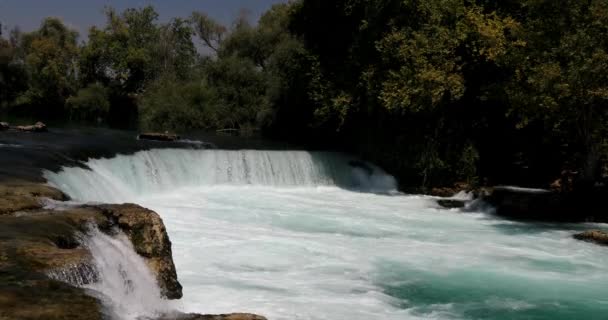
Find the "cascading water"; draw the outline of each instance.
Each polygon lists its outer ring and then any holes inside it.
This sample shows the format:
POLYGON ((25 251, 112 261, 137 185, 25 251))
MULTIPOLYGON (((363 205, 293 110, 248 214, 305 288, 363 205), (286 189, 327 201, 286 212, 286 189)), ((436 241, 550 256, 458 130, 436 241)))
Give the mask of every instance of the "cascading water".
POLYGON ((373 166, 339 154, 285 151, 153 150, 109 159, 90 160, 85 164, 91 169, 65 168, 59 173, 46 172, 48 181, 79 201, 134 202, 155 210, 162 216, 173 243, 173 252, 179 278, 185 290, 180 309, 186 312, 222 313, 239 311, 258 313, 273 319, 547 319, 604 319, 608 311, 608 254, 604 248, 573 240, 571 234, 582 229, 602 227, 595 225, 568 225, 528 224, 503 220, 482 212, 459 213, 438 208, 432 198, 391 193, 395 186, 394 179, 373 166))
POLYGON ((92 201, 109 201, 114 202, 127 201, 142 195, 172 191, 178 188, 225 185, 240 186, 308 187, 323 186, 339 186, 354 190, 373 192, 395 192, 396 184, 394 178, 373 165, 360 162, 342 154, 326 152, 284 151, 263 151, 249 150, 241 151, 165 149, 139 152, 128 156, 120 155, 111 159, 90 159, 86 164, 91 170, 80 168, 65 168, 59 175, 48 172, 44 175, 50 183, 59 187, 76 198, 92 201))
POLYGON ((119 232, 113 237, 100 232, 97 228, 91 227, 87 234, 80 236, 80 243, 91 252, 92 260, 90 265, 80 266, 66 270, 56 270, 49 273, 49 277, 77 286, 89 289, 92 294, 101 300, 109 317, 116 320, 133 320, 157 317, 170 312, 168 302, 162 299, 156 280, 142 258, 134 250, 130 242, 125 235, 119 232))

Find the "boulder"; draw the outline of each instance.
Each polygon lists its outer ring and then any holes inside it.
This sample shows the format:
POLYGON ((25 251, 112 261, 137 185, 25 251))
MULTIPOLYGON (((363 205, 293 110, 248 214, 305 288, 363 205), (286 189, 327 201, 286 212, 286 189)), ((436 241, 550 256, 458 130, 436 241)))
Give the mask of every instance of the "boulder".
POLYGON ((0 215, 0 320, 23 319, 53 319, 100 320, 104 318, 99 300, 89 295, 86 289, 72 286, 68 279, 74 279, 73 283, 82 283, 83 275, 92 273, 91 258, 89 251, 79 244, 78 234, 86 232, 91 224, 97 225, 100 230, 111 233, 116 228, 123 230, 133 243, 135 249, 148 262, 166 296, 172 298, 181 297, 181 286, 178 281, 172 259, 170 243, 161 219, 155 212, 133 205, 107 206, 66 206, 60 210, 46 209, 40 201, 43 196, 61 201, 68 198, 62 193, 50 186, 17 182, 9 185, 0 185, 0 206, 6 214, 0 215), (53 280, 54 273, 67 282, 53 280))
POLYGON ((573 237, 576 239, 584 241, 589 242, 595 243, 601 245, 608 246, 608 233, 600 230, 592 230, 590 231, 586 231, 582 233, 576 234, 573 237))
POLYGON ((608 196, 608 188, 595 188, 582 190, 571 192, 561 192, 539 189, 531 189, 511 187, 495 187, 491 193, 482 197, 484 201, 494 207, 496 214, 502 216, 519 220, 528 220, 554 222, 608 222, 608 216, 605 210, 605 200, 608 196))
POLYGON ((105 220, 102 215, 92 210, 78 210, 70 212, 50 212, 41 211, 19 216, 8 215, 0 216, 0 319, 6 320, 21 319, 54 319, 99 320, 103 319, 100 302, 88 294, 85 289, 74 287, 66 283, 51 279, 46 274, 52 270, 59 270, 79 268, 87 264, 90 258, 88 251, 79 246, 74 236, 88 221, 105 220))
POLYGON ((495 187, 491 193, 482 199, 493 206, 497 215, 523 220, 557 221, 563 219, 562 199, 558 193, 540 189, 530 189, 511 187, 495 187))
POLYGON ((172 142, 176 141, 180 139, 180 136, 176 134, 173 134, 165 132, 166 133, 142 133, 138 135, 138 139, 143 140, 161 141, 172 142))
POLYGON ((7 130, 11 127, 10 126, 9 123, 5 122, 0 122, 0 131, 7 130))
POLYGON ((464 208, 466 204, 466 201, 462 200, 448 199, 439 199, 441 200, 437 200, 438 205, 444 208, 450 209, 455 208, 464 208))
POLYGON ((41 122, 38 122, 33 125, 22 126, 18 126, 14 128, 17 129, 17 130, 27 132, 47 132, 48 130, 46 125, 45 124, 41 122))
POLYGON ((98 206, 106 217, 123 231, 131 241, 136 252, 145 259, 147 264, 156 276, 162 293, 166 298, 173 299, 178 299, 182 297, 182 286, 178 281, 175 267, 173 262, 171 244, 164 225, 161 218, 157 213, 134 204, 125 204, 121 205, 106 205, 98 206))

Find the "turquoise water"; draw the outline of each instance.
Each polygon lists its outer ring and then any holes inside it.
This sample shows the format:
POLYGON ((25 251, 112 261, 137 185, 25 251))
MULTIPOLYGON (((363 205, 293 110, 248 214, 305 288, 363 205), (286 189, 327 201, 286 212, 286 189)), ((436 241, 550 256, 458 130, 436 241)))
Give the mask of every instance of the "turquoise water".
POLYGON ((352 168, 333 157, 285 152, 270 153, 258 152, 221 154, 225 151, 197 151, 178 153, 167 150, 149 152, 127 157, 88 162, 91 170, 67 169, 57 174, 46 173, 50 182, 81 201, 135 202, 153 209, 163 217, 173 244, 173 252, 180 280, 184 287, 184 298, 174 306, 188 312, 222 313, 240 311, 262 314, 271 319, 596 319, 608 319, 608 249, 572 239, 572 234, 584 229, 607 227, 603 225, 568 225, 530 224, 507 221, 481 211, 464 213, 438 208, 433 198, 390 193, 391 181, 380 172, 371 180, 362 179, 359 172, 352 172, 357 190, 346 188, 352 168), (332 161, 332 175, 318 168, 318 161, 332 161), (383 194, 364 192, 366 183, 383 194))

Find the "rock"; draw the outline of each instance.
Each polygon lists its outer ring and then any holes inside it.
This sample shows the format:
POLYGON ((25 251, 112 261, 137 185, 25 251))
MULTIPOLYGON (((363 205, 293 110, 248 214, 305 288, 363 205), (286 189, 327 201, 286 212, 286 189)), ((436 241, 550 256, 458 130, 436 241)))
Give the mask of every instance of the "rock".
POLYGON ((451 197, 458 193, 462 191, 469 192, 473 191, 473 189, 469 184, 462 182, 458 182, 451 186, 439 187, 435 187, 430 190, 429 195, 446 198, 451 197))
POLYGON ((519 220, 528 220, 554 222, 604 222, 608 221, 608 217, 604 209, 606 196, 608 196, 608 190, 601 189, 593 190, 587 190, 584 192, 559 192, 541 189, 531 189, 511 187, 495 187, 491 194, 481 197, 484 201, 494 207, 496 214, 502 216, 519 220))
POLYGON ((42 202, 42 198, 47 198, 60 201, 67 200, 67 196, 60 191, 49 186, 38 184, 18 182, 0 186, 0 215, 13 214, 11 213, 40 209, 44 206, 42 202))
POLYGON ((257 315, 245 313, 234 313, 232 314, 212 315, 190 314, 180 314, 169 316, 162 317, 155 320, 267 320, 265 317, 257 315))
POLYGON ((90 251, 80 245, 77 234, 86 232, 91 224, 97 225, 100 230, 108 233, 115 227, 121 228, 134 244, 134 248, 148 263, 167 297, 174 298, 181 296, 181 286, 178 281, 171 255, 171 245, 161 219, 156 213, 135 205, 65 207, 61 210, 44 209, 39 201, 41 197, 47 197, 57 200, 67 200, 66 196, 56 189, 43 185, 19 182, 0 186, 0 208, 10 213, 26 209, 19 214, 8 214, 0 215, 0 320, 23 319, 54 319, 99 320, 104 318, 99 301, 82 288, 74 287, 68 283, 52 280, 49 276, 53 274, 62 274, 62 278, 73 273, 76 279, 80 274, 92 272, 90 251))
MULTIPOLYGON (((62 201, 68 198, 62 193, 50 186, 19 182, 0 186, 0 207, 11 213, 27 208, 27 212, 0 215, 0 320, 64 319, 81 320, 101 320, 107 317, 99 300, 90 295, 86 289, 72 286, 68 283, 51 279, 55 275, 61 275, 61 279, 70 282, 70 275, 74 275, 74 283, 83 283, 81 275, 87 274, 86 281, 95 281, 94 267, 90 265, 91 253, 79 243, 78 234, 86 232, 92 223, 107 234, 118 228, 128 237, 137 253, 143 257, 156 276, 163 295, 173 299, 181 297, 182 293, 171 254, 171 244, 161 218, 154 212, 134 204, 110 205, 67 206, 60 210, 46 209, 38 202, 42 196, 62 201)), ((219 315, 177 314, 161 316, 157 320, 267 320, 261 316, 243 313, 219 315)))
POLYGON ((443 198, 451 197, 458 193, 460 191, 452 187, 435 187, 430 190, 429 195, 440 197, 445 197, 443 198))
POLYGON ((104 216, 97 211, 80 209, 72 212, 43 212, 22 216, 0 216, 0 320, 33 319, 54 319, 99 320, 103 318, 99 301, 88 294, 85 289, 74 287, 68 284, 50 279, 46 273, 52 270, 72 268, 88 263, 90 257, 88 251, 80 247, 74 239, 74 234, 82 230, 87 221, 105 220, 104 216))
POLYGON ((446 199, 439 199, 441 200, 437 200, 438 205, 442 206, 441 207, 450 209, 455 208, 464 208, 466 204, 466 201, 462 200, 446 199))
POLYGON ((541 221, 553 220, 557 221, 561 214, 561 200, 559 194, 548 190, 505 187, 495 187, 491 194, 483 198, 486 202, 495 207, 497 215, 524 220, 543 220, 541 221))
POLYGON ((177 275, 172 256, 171 244, 164 225, 161 218, 157 213, 134 204, 125 204, 121 205, 109 205, 97 206, 102 210, 103 214, 118 226, 129 238, 133 244, 135 251, 140 255, 145 258, 146 262, 156 276, 163 295, 170 299, 178 299, 182 297, 182 287, 177 279, 177 275))
POLYGON ((180 139, 179 135, 165 132, 166 133, 142 133, 138 135, 138 139, 143 140, 164 141, 171 142, 176 141, 180 139))
POLYGON ((14 128, 17 129, 17 130, 27 132, 46 132, 48 131, 47 127, 44 123, 40 122, 38 122, 33 125, 23 126, 18 126, 14 128))
POLYGON ((10 126, 9 123, 5 122, 0 122, 0 131, 7 130, 11 127, 10 126))
POLYGON ((592 231, 587 231, 582 233, 576 234, 573 237, 576 239, 588 242, 596 243, 596 244, 608 246, 608 233, 600 230, 590 230, 592 231))

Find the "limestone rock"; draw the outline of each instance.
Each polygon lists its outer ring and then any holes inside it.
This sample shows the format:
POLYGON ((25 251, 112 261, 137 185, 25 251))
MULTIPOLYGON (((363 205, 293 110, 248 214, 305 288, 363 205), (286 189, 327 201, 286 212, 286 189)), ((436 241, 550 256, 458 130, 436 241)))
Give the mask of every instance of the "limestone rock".
POLYGON ((36 122, 34 125, 20 126, 15 127, 16 130, 27 132, 46 132, 48 131, 47 127, 44 123, 40 122, 36 122))
POLYGON ((60 191, 49 186, 39 184, 14 182, 10 184, 0 185, 0 215, 10 214, 15 212, 39 209, 43 208, 42 198, 47 198, 60 201, 67 200, 67 196, 60 191))
POLYGON ((110 220, 116 223, 119 228, 128 236, 132 243, 136 252, 143 257, 148 265, 156 276, 163 295, 170 299, 178 299, 182 297, 182 287, 177 279, 177 275, 172 256, 171 244, 164 225, 161 218, 157 213, 134 204, 124 204, 122 205, 104 205, 99 207, 110 220))
POLYGON ((576 234, 573 237, 576 239, 588 242, 596 243, 596 244, 608 246, 608 233, 600 230, 590 230, 592 231, 587 231, 582 233, 576 234))
POLYGON ((70 268, 87 263, 90 258, 88 251, 80 247, 74 238, 74 234, 80 231, 85 222, 105 218, 100 213, 92 210, 79 210, 75 212, 56 212, 52 214, 41 212, 20 216, 5 215, 0 217, 0 320, 25 319, 52 319, 101 320, 103 315, 100 311, 100 302, 87 294, 85 289, 74 287, 68 284, 50 279, 46 274, 50 270, 70 268))

